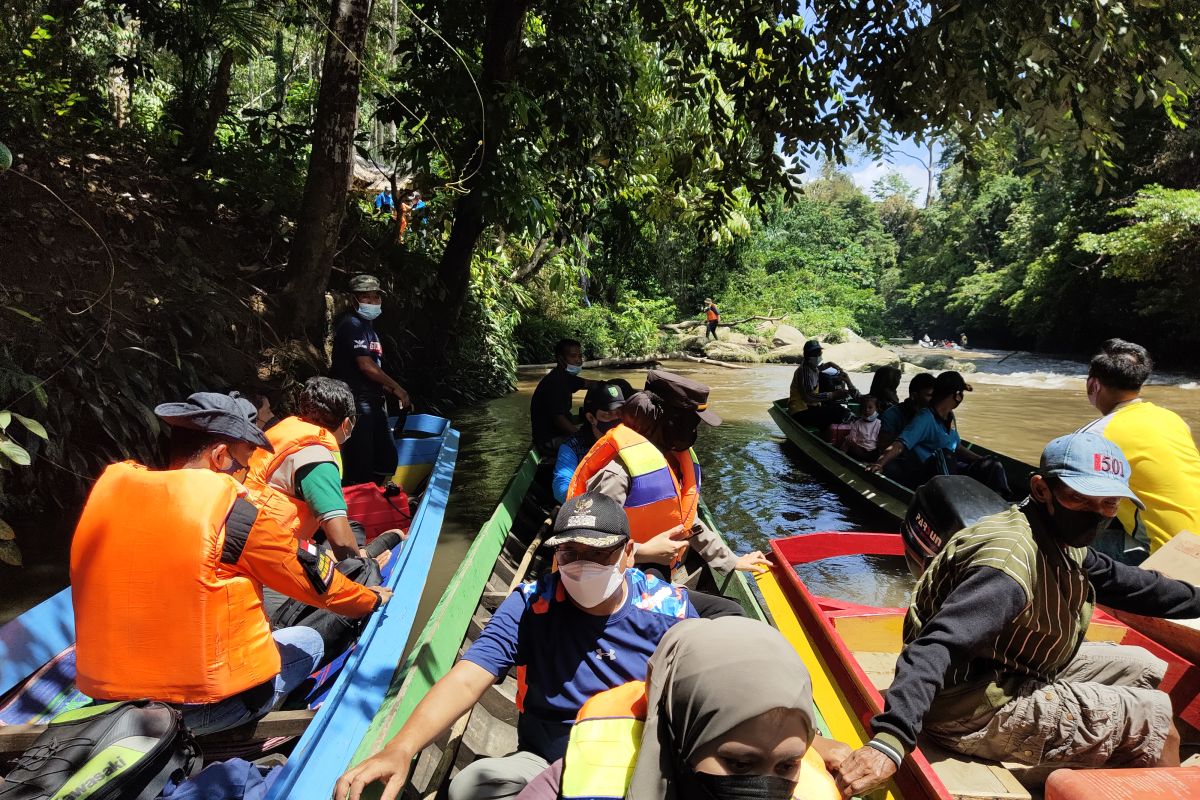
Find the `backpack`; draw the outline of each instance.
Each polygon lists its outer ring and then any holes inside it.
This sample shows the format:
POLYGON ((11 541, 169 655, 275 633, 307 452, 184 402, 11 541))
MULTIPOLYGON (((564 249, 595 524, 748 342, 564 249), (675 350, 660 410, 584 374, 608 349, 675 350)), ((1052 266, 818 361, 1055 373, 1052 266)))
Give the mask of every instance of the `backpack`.
POLYGON ((18 760, 15 767, 0 786, 0 800, 126 800, 151 800, 159 795, 169 781, 189 777, 200 765, 200 755, 195 740, 183 725, 180 711, 164 703, 152 701, 126 701, 93 705, 59 714, 18 760))

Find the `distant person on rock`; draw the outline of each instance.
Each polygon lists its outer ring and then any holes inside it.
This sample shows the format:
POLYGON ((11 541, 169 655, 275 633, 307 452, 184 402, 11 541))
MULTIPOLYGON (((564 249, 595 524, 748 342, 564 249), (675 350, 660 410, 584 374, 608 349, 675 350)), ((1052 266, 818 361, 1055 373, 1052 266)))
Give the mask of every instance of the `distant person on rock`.
POLYGON ((555 456, 559 446, 566 438, 575 434, 579 427, 572 416, 573 395, 579 391, 591 388, 600 382, 580 377, 583 363, 581 343, 573 339, 562 339, 555 346, 556 365, 540 381, 533 394, 530 404, 530 415, 533 443, 542 456, 555 456))
POLYGON ((930 348, 934 346, 934 344, 930 337, 928 333, 925 333, 919 342, 920 346, 926 348, 930 348))
POLYGON ((397 467, 397 455, 393 436, 388 426, 386 395, 390 394, 396 398, 402 411, 411 407, 411 401, 407 392, 382 369, 382 343, 372 323, 381 313, 383 292, 378 279, 369 275, 357 275, 351 279, 350 290, 356 302, 355 308, 343 316, 336 325, 332 350, 332 377, 347 383, 354 395, 357 419, 352 433, 342 446, 343 472, 342 483, 347 486, 373 482, 381 485, 391 479, 397 467))
POLYGON ((927 407, 932 397, 936 377, 931 373, 919 373, 910 380, 907 399, 902 402, 887 409, 881 413, 878 446, 881 451, 887 448, 914 418, 920 410, 927 407))
MULTIPOLYGON (((1153 552, 1183 530, 1200 534, 1200 456, 1187 423, 1175 413, 1141 398, 1139 392, 1153 370, 1153 363, 1145 347, 1119 339, 1109 339, 1091 362, 1086 385, 1088 401, 1104 416, 1080 429, 1106 437, 1121 448, 1133 469, 1129 484, 1146 506, 1141 518, 1153 552)), ((1136 508, 1132 503, 1122 503, 1117 517, 1126 532, 1133 533, 1137 527, 1136 508)))
POLYGON ((720 316, 719 309, 711 298, 707 298, 704 302, 704 309, 706 317, 706 342, 710 336, 713 340, 718 340, 717 329, 720 322, 720 316))
POLYGON ((824 349, 818 340, 810 340, 803 346, 804 361, 794 372, 789 395, 789 412, 796 421, 805 426, 820 429, 843 422, 849 414, 848 409, 838 401, 858 395, 848 376, 837 364, 820 362, 824 349), (838 388, 822 389, 822 372, 828 385, 839 384, 838 388))
POLYGON ((968 337, 965 332, 960 335, 960 344, 962 349, 968 349, 968 337))
POLYGON ((958 372, 946 371, 936 377, 930 405, 917 414, 892 443, 868 469, 874 472, 880 472, 914 490, 936 474, 965 474, 977 480, 1003 496, 1009 497, 1010 491, 1003 465, 993 457, 981 457, 961 445, 954 412, 962 403, 966 393, 974 390, 958 372))
POLYGON ((373 203, 377 212, 393 215, 395 208, 394 200, 391 189, 392 188, 388 187, 375 196, 373 203))

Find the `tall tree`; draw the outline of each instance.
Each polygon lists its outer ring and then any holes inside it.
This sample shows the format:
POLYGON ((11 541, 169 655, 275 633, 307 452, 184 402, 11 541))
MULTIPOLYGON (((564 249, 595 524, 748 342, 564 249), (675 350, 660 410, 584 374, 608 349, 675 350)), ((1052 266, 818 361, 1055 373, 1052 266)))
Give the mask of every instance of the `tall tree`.
POLYGON ((361 58, 369 24, 371 0, 334 0, 330 15, 305 188, 288 265, 289 280, 283 314, 291 331, 300 336, 318 319, 323 288, 327 287, 353 173, 354 149, 361 78, 361 58))

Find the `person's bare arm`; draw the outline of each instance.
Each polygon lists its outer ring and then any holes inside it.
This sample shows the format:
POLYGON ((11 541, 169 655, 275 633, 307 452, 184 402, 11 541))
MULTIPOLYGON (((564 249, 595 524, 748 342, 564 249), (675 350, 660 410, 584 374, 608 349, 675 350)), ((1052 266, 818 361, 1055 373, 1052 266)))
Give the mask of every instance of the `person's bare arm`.
POLYGON ((882 452, 877 461, 872 464, 867 465, 868 471, 875 472, 881 472, 886 465, 900 455, 905 449, 903 442, 897 439, 886 449, 882 452))
POLYGON ((355 360, 360 371, 369 379, 383 386, 384 390, 396 397, 403 408, 411 407, 411 403, 408 393, 393 379, 380 368, 370 356, 358 355, 355 360))
POLYGON ((324 521, 321 526, 326 535, 328 545, 338 560, 358 556, 362 554, 352 529, 347 516, 337 516, 324 521))
POLYGON ((359 800, 365 787, 377 781, 385 783, 380 800, 395 800, 403 790, 412 762, 416 755, 481 699, 496 678, 489 672, 473 662, 461 660, 432 687, 397 734, 376 754, 344 773, 338 780, 334 796, 337 800, 359 800))

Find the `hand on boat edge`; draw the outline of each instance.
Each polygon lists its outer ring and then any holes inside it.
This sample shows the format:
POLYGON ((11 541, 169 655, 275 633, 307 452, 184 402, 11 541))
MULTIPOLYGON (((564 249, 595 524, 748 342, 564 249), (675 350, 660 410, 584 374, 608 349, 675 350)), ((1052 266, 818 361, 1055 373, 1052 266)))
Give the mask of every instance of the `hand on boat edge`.
POLYGON ((740 556, 735 564, 735 570, 758 573, 768 570, 772 567, 772 562, 764 555, 762 551, 757 550, 750 553, 740 556))
POLYGON ((898 768, 897 764, 885 754, 869 746, 862 746, 843 759, 837 769, 836 780, 838 788, 844 797, 849 798, 867 794, 885 782, 894 775, 898 768))
POLYGON ((380 781, 385 784, 380 795, 380 800, 396 800, 400 795, 406 782, 412 759, 405 754, 386 748, 344 773, 337 781, 332 800, 360 800, 364 789, 373 782, 380 781))

